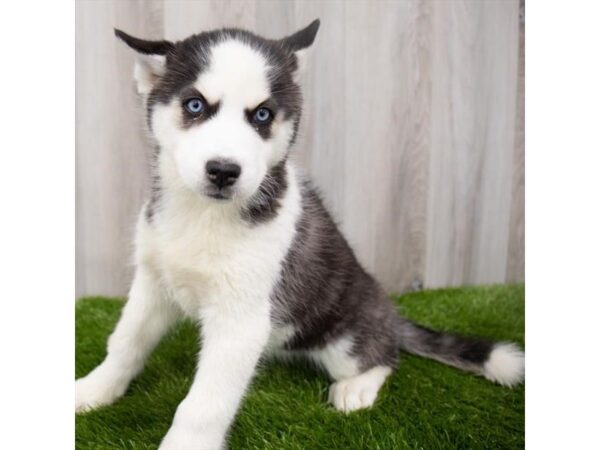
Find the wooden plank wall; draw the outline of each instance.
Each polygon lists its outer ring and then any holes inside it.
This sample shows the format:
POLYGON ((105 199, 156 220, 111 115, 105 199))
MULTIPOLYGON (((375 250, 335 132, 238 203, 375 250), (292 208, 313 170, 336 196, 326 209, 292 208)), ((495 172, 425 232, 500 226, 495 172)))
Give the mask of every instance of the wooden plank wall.
POLYGON ((316 181, 329 207, 362 261, 392 291, 401 292, 413 288, 518 281, 524 281, 524 85, 523 22, 518 0, 386 1, 353 0, 303 1, 79 0, 76 7, 77 207, 76 295, 125 295, 131 276, 129 261, 133 223, 147 187, 147 150, 140 110, 131 79, 133 54, 113 37, 112 28, 116 26, 140 37, 178 39, 192 33, 221 26, 244 27, 270 37, 282 37, 320 17, 322 23, 305 78, 305 111, 295 158, 316 181))

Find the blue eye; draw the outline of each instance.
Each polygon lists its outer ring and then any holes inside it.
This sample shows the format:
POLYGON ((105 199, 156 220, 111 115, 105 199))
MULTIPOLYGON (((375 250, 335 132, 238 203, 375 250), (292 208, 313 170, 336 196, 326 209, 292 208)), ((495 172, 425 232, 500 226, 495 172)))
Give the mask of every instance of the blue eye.
POLYGON ((204 109, 204 104, 201 98, 192 98, 188 100, 187 100, 184 105, 186 110, 190 113, 194 115, 196 115, 202 113, 204 109))
POLYGON ((273 118, 273 114, 269 109, 262 107, 258 109, 257 109, 255 113, 253 118, 256 123, 261 124, 266 124, 270 122, 273 118))

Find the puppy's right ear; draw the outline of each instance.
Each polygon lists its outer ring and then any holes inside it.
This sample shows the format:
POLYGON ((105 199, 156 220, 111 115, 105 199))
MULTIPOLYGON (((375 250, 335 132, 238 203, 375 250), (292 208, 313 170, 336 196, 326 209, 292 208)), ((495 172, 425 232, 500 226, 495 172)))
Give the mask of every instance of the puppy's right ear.
POLYGON ((114 29, 115 35, 137 52, 134 70, 134 78, 137 84, 137 89, 140 94, 147 95, 156 83, 165 72, 166 64, 166 55, 174 49, 175 45, 171 42, 165 40, 159 41, 143 40, 129 35, 120 30, 114 29))

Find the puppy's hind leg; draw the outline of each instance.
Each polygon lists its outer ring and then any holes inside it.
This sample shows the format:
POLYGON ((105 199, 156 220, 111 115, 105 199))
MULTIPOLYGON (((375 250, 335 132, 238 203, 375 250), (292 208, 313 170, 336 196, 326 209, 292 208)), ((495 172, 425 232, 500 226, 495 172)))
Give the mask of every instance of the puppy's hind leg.
POLYGON ((351 354, 352 343, 351 339, 343 338, 329 344, 323 348, 309 353, 312 358, 323 367, 335 381, 330 387, 328 401, 339 411, 346 413, 373 406, 379 391, 388 376, 392 371, 392 367, 385 365, 375 365, 365 369, 361 365, 357 358, 351 354))
POLYGON ((75 387, 75 410, 81 412, 112 403, 124 394, 130 382, 142 369, 147 357, 178 316, 178 309, 162 297, 160 287, 152 275, 142 267, 138 267, 130 292, 129 297, 115 330, 109 339, 107 356, 104 361, 86 376, 77 380, 75 387))

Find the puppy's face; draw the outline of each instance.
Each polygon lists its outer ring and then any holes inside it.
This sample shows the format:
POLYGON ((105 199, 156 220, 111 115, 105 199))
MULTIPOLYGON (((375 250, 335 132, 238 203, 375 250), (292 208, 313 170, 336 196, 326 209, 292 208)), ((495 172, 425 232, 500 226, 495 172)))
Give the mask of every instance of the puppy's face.
POLYGON ((165 157, 170 158, 183 185, 200 196, 221 202, 234 199, 245 202, 255 195, 269 173, 285 160, 290 146, 294 141, 300 117, 301 97, 297 77, 305 49, 312 44, 319 24, 316 20, 308 28, 280 41, 267 40, 241 30, 222 30, 195 35, 175 44, 165 41, 143 41, 117 31, 117 35, 143 55, 137 62, 134 75, 138 84, 138 90, 146 99, 148 124, 165 157))

